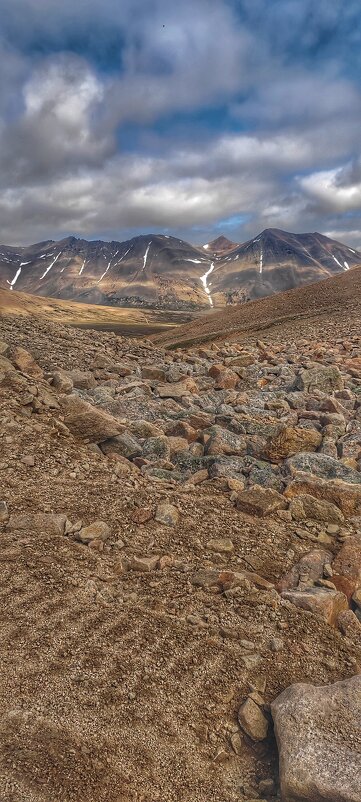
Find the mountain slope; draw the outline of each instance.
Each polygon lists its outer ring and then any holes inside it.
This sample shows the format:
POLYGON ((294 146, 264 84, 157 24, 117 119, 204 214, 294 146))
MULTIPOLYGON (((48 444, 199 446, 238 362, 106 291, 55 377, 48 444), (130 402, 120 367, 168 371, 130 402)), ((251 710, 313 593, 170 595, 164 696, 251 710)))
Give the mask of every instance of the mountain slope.
POLYGON ((182 240, 164 235, 143 235, 124 242, 90 241, 69 237, 58 242, 48 241, 21 248, 0 246, 0 287, 38 295, 104 305, 179 310, 203 310, 261 297, 319 280, 347 270, 361 262, 361 253, 317 233, 297 235, 269 228, 252 240, 237 246, 222 237, 208 244, 208 249, 197 248, 182 240))
POLYGON ((286 327, 291 341, 303 337, 303 329, 313 329, 315 340, 327 339, 327 331, 334 332, 340 321, 346 320, 351 330, 354 320, 357 332, 361 314, 361 266, 354 269, 320 282, 291 290, 245 304, 227 308, 215 314, 202 316, 195 321, 175 328, 163 334, 155 335, 152 339, 162 347, 171 348, 179 347, 186 348, 192 344, 226 340, 235 341, 266 336, 270 343, 280 328, 285 335, 286 327))
POLYGON ((221 305, 220 299, 225 296, 229 303, 247 299, 253 299, 266 296, 311 282, 317 281, 344 271, 361 262, 361 254, 346 246, 317 233, 297 235, 275 229, 267 229, 255 238, 237 247, 225 256, 221 262, 217 262, 212 278, 212 294, 215 306, 221 305))

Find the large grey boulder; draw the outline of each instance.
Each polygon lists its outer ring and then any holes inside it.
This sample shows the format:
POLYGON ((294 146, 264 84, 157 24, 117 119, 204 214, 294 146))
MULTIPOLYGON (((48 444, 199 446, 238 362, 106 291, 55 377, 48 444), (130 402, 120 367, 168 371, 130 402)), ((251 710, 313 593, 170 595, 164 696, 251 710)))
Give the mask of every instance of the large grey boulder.
POLYGON ((279 753, 282 802, 360 802, 361 798, 361 675, 350 679, 322 687, 305 684, 296 684, 288 688, 276 698, 271 707, 279 753))
POLYGON ((317 453, 299 453, 287 460, 285 464, 286 471, 296 477, 300 473, 310 473, 320 478, 328 480, 337 479, 354 484, 361 484, 361 473, 346 465, 338 460, 326 455, 317 453))
POLYGON ((331 365, 330 366, 318 364, 313 367, 306 369, 300 371, 295 383, 295 389, 311 393, 312 391, 317 390, 327 393, 331 393, 335 390, 342 390, 344 385, 342 375, 337 366, 331 365))

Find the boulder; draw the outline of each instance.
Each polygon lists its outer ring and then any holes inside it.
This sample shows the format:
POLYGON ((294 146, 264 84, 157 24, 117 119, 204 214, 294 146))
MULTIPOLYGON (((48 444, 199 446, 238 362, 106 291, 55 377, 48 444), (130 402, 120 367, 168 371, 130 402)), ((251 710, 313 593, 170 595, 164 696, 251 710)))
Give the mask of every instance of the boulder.
POLYGON ((345 518, 355 516, 361 516, 361 486, 354 484, 350 484, 340 481, 326 481, 312 477, 306 474, 300 474, 295 480, 290 483, 286 489, 284 494, 288 499, 296 497, 300 495, 307 494, 335 505, 340 508, 345 518))
POLYGON ((153 381, 157 381, 164 382, 166 378, 166 375, 164 370, 155 366, 144 366, 141 371, 142 375, 142 378, 147 379, 153 381))
POLYGON ((70 394, 73 389, 73 382, 69 375, 65 371, 61 370, 56 370, 52 375, 52 385, 59 393, 66 394, 70 394))
POLYGON ((337 459, 323 454, 305 453, 300 453, 287 460, 286 465, 286 469, 291 475, 295 476, 299 473, 309 473, 320 478, 329 480, 332 479, 339 479, 345 482, 356 484, 361 484, 361 473, 345 465, 337 459))
POLYGON ((142 456, 146 459, 152 461, 160 459, 166 460, 170 459, 171 450, 170 445, 169 438, 164 435, 157 437, 151 437, 145 440, 142 452, 142 456))
POLYGON ((324 587, 306 587, 308 588, 283 591, 281 594, 284 599, 289 601, 296 606, 309 611, 325 619, 329 625, 336 626, 339 614, 343 611, 348 609, 348 603, 347 598, 344 593, 324 587))
POLYGON ((134 459, 142 454, 142 447, 136 438, 128 432, 123 432, 123 433, 108 439, 101 444, 101 448, 104 454, 116 454, 127 459, 134 459))
POLYGON ((68 376, 73 383, 73 386, 78 389, 83 389, 83 390, 95 388, 97 383, 93 374, 91 371, 83 371, 78 369, 74 369, 68 372, 68 376))
POLYGON ((124 429, 117 419, 108 413, 82 399, 74 394, 61 397, 61 404, 64 414, 64 421, 69 430, 76 436, 94 443, 99 443, 107 440, 121 433, 124 429))
POLYGON ((168 437, 180 437, 187 440, 188 443, 193 443, 197 439, 198 433, 188 422, 184 421, 179 421, 170 424, 167 428, 166 433, 168 437))
POLYGON ((279 769, 282 799, 288 802, 361 802, 361 737, 360 730, 361 708, 361 675, 323 687, 300 683, 289 687, 275 699, 271 707, 279 753, 279 769))
POLYGON ((28 351, 21 347, 16 347, 12 353, 12 361, 17 368, 22 372, 27 374, 35 379, 41 379, 43 376, 43 371, 28 351))
POLYGON ((240 378, 238 374, 230 369, 221 364, 214 364, 209 370, 208 374, 211 378, 215 379, 215 389, 235 389, 239 382, 240 378))
POLYGON ((210 455, 243 456, 246 452, 247 444, 245 439, 219 426, 214 426, 209 430, 210 436, 205 445, 205 454, 210 455))
POLYGON ((163 432, 161 428, 150 422, 145 420, 140 420, 136 421, 132 421, 129 425, 130 431, 137 437, 147 439, 145 438, 162 436, 163 432))
POLYGON ((308 494, 301 494, 291 501, 289 508, 293 520, 299 521, 307 519, 311 519, 316 521, 339 524, 344 521, 344 516, 339 508, 334 504, 315 498, 308 494))
POLYGON ((322 549, 315 549, 307 554, 302 556, 296 565, 294 565, 290 572, 280 580, 278 587, 280 592, 292 589, 300 589, 308 586, 312 586, 315 581, 323 577, 324 573, 324 567, 332 562, 332 553, 322 549))
POLYGON ((329 366, 321 364, 308 369, 301 370, 295 382, 295 389, 306 392, 311 393, 316 390, 322 391, 327 394, 331 394, 335 390, 342 390, 344 386, 342 375, 337 366, 331 365, 329 366))
POLYGON ((356 591, 361 588, 361 534, 349 536, 342 546, 332 565, 333 573, 332 580, 336 587, 344 593, 350 599, 356 591))
POLYGON ((170 450, 170 454, 171 458, 175 454, 189 450, 189 444, 187 440, 182 437, 172 436, 167 438, 170 450))
POLYGON ((237 495, 236 504, 237 509, 247 514, 262 517, 269 515, 280 509, 285 509, 288 505, 284 497, 276 491, 270 488, 264 488, 259 485, 255 485, 249 489, 245 490, 237 495))
POLYGON ((233 553, 234 549, 234 545, 232 541, 228 538, 219 538, 215 539, 212 539, 208 541, 206 545, 209 550, 213 552, 228 554, 233 553))
POLYGON ((175 383, 159 384, 157 387, 157 392, 160 398, 169 398, 178 399, 190 394, 197 392, 198 388, 195 382, 191 378, 187 378, 186 380, 175 383))
POLYGON ((316 429, 285 426, 280 432, 267 443, 266 450, 267 457, 272 461, 282 460, 300 452, 313 452, 322 444, 322 435, 316 429))

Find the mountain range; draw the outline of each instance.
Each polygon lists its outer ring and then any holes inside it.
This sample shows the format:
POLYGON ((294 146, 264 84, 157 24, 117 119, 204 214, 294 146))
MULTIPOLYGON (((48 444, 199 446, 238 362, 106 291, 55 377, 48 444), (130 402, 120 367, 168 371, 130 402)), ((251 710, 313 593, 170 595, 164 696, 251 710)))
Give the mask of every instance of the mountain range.
POLYGON ((194 311, 219 307, 267 296, 326 278, 349 269, 361 262, 361 252, 318 233, 294 234, 276 229, 266 229, 256 237, 242 244, 233 243, 222 236, 202 246, 196 246, 174 237, 156 234, 141 235, 123 242, 79 239, 72 236, 59 241, 50 240, 28 246, 0 246, 0 287, 16 290, 42 296, 110 306, 121 306, 194 311))

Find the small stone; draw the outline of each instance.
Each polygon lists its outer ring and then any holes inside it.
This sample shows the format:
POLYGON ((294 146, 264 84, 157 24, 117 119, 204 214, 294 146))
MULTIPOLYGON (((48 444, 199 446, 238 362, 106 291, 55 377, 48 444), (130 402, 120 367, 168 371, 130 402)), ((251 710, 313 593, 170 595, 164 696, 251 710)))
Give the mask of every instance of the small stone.
POLYGON ((35 459, 34 456, 28 455, 25 456, 21 458, 21 462, 26 466, 30 467, 34 467, 35 463, 35 459))
POLYGON ((143 524, 151 520, 153 516, 152 511, 149 507, 139 507, 133 512, 132 517, 132 522, 139 524, 143 524))
POLYGON ((275 652, 279 652, 283 650, 284 644, 282 639, 275 637, 271 640, 270 645, 270 647, 271 651, 275 652))
POLYGON ((168 526, 176 526, 179 520, 179 514, 178 510, 174 505, 167 503, 162 503, 157 506, 155 517, 155 520, 160 523, 164 524, 168 526))
POLYGON ((234 545, 232 541, 227 538, 222 539, 213 539, 207 542, 207 547, 210 551, 228 554, 232 553, 234 550, 234 545))
POLYGON ((79 539, 84 543, 89 543, 93 540, 97 540, 106 541, 109 537, 111 533, 110 527, 102 520, 97 520, 88 526, 81 529, 79 533, 79 539))
POLYGON ((238 715, 238 719, 241 727, 250 738, 255 741, 262 741, 267 737, 268 729, 268 720, 258 705, 251 699, 248 697, 239 710, 238 715))
POLYGON ((243 742, 241 736, 239 732, 237 732, 231 735, 230 741, 233 749, 236 755, 241 755, 244 747, 243 742))
POLYGON ((6 501, 0 501, 0 523, 3 522, 7 521, 9 517, 8 509, 6 501))
POLYGON ((228 761, 230 757, 230 755, 226 750, 222 749, 220 749, 218 753, 216 755, 214 759, 215 764, 216 763, 224 763, 228 761))
POLYGON ((333 535, 338 535, 340 531, 340 526, 331 523, 327 525, 326 530, 328 534, 333 535))
POLYGON ((143 572, 150 572, 156 569, 159 559, 159 555, 148 557, 140 557, 134 556, 131 561, 131 567, 134 571, 143 572))

